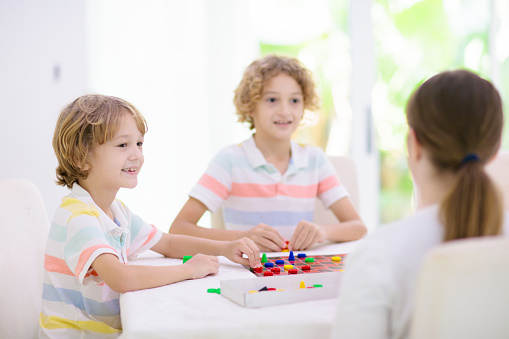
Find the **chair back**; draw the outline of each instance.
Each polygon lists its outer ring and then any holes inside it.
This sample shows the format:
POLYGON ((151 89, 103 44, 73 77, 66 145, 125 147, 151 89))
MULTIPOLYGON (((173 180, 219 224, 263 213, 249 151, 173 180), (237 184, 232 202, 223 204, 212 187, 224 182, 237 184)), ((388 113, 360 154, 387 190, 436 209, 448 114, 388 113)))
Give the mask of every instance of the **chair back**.
POLYGON ((503 338, 509 338, 509 322, 507 318, 509 314, 509 239, 498 237, 485 237, 481 238, 465 239, 445 243, 430 252, 423 264, 418 281, 411 328, 411 339, 488 338, 492 339, 503 338))
MULTIPOLYGON (((359 203, 358 188, 357 173, 354 160, 352 158, 345 156, 338 156, 336 157, 329 157, 329 158, 337 172, 339 178, 341 182, 347 189, 350 195, 349 197, 357 211, 359 211, 359 203)), ((313 222, 320 224, 327 224, 338 223, 338 220, 331 210, 324 207, 321 200, 317 199, 315 206, 313 222)), ((211 224, 212 228, 221 229, 225 229, 222 208, 219 209, 219 210, 211 214, 211 224)))
POLYGON ((0 180, 0 335, 0 339, 33 338, 38 337, 38 321, 41 308, 44 254, 49 228, 49 224, 44 202, 40 193, 34 184, 26 180, 18 179, 0 180))

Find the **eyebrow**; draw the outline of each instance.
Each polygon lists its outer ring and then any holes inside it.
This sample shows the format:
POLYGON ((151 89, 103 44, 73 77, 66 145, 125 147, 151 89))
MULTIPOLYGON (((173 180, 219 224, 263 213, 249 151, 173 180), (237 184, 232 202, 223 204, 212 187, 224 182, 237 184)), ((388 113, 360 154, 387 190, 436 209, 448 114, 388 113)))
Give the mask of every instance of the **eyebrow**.
MULTIPOLYGON (((266 91, 262 93, 264 94, 262 95, 271 94, 278 94, 281 92, 273 91, 266 91)), ((289 94, 293 95, 303 95, 303 93, 301 92, 294 92, 289 94)))

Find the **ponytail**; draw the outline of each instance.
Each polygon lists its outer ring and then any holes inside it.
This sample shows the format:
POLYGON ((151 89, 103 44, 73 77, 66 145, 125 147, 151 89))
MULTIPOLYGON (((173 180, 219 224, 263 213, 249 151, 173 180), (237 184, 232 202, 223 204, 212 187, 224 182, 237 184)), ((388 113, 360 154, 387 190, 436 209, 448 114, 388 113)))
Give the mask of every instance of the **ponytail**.
POLYGON ((473 237, 498 235, 501 233, 503 217, 503 211, 502 198, 500 192, 491 179, 486 173, 483 166, 477 161, 471 161, 462 164, 457 173, 455 182, 441 204, 440 213, 445 228, 444 237, 444 241, 473 237))

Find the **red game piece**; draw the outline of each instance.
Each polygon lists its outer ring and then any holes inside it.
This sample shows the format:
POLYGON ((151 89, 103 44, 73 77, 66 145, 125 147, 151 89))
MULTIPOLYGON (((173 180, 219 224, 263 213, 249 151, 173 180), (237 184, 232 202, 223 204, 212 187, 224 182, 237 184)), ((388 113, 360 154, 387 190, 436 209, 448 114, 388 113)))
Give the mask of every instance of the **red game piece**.
POLYGON ((303 270, 309 270, 312 268, 308 265, 305 265, 300 268, 303 270))
POLYGON ((281 269, 279 268, 281 267, 275 267, 271 268, 271 271, 276 274, 279 274, 281 269))
POLYGON ((262 273, 263 269, 263 267, 259 266, 261 267, 252 268, 254 272, 258 273, 262 273))
POLYGON ((298 270, 294 268, 295 269, 292 269, 288 270, 288 273, 291 274, 297 274, 298 272, 298 270))
POLYGON ((275 288, 269 288, 266 290, 270 291, 274 291, 277 289, 275 288))
POLYGON ((270 271, 265 271, 264 274, 264 276, 273 276, 273 273, 270 271))

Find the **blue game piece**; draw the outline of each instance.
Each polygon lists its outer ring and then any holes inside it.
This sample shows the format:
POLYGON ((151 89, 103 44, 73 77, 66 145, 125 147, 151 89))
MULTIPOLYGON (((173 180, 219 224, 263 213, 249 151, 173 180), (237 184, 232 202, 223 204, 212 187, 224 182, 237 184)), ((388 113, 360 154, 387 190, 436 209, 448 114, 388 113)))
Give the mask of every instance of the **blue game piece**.
POLYGON ((282 259, 278 259, 275 261, 276 265, 284 265, 284 260, 282 259))
POLYGON ((295 261, 295 257, 294 256, 293 251, 290 251, 290 253, 288 261, 295 261))
POLYGON ((306 258, 306 254, 304 253, 299 253, 298 256, 298 258, 306 258))
POLYGON ((263 265, 268 268, 270 267, 274 267, 274 263, 270 262, 268 262, 263 265))

